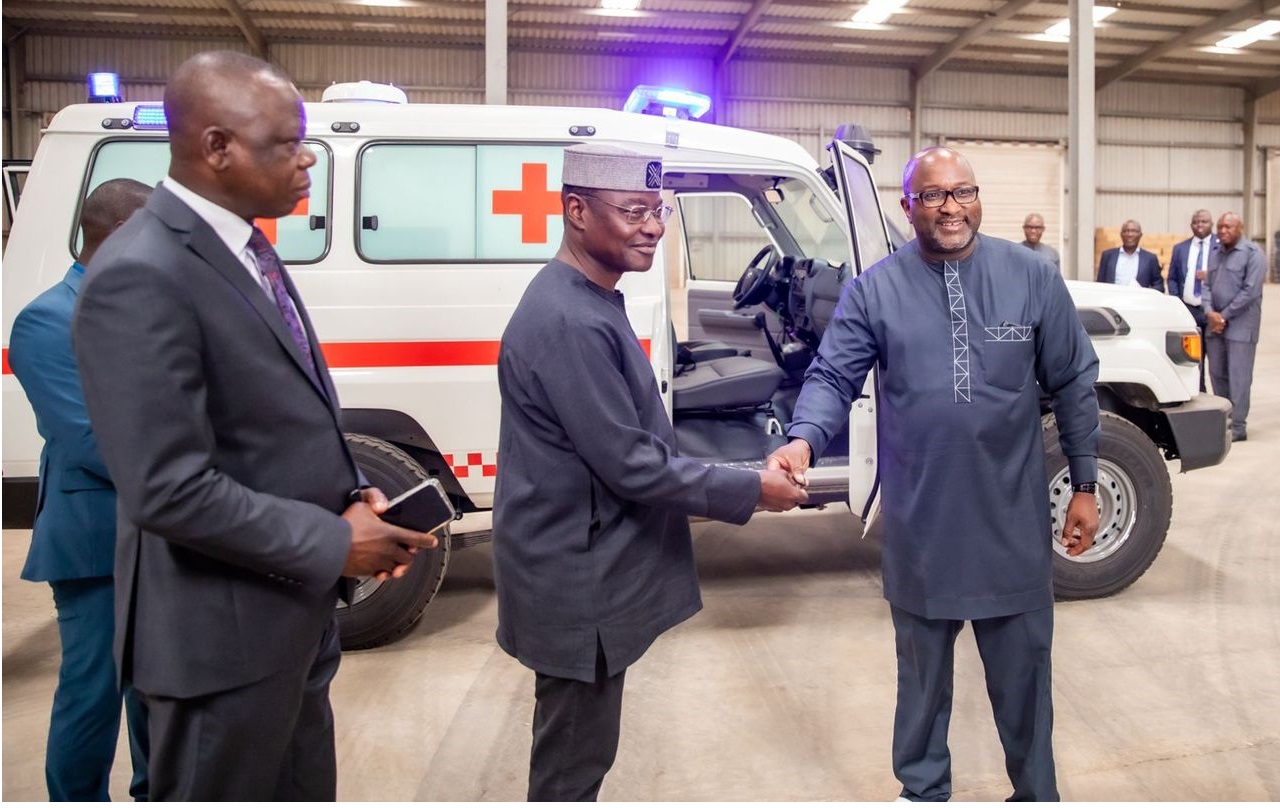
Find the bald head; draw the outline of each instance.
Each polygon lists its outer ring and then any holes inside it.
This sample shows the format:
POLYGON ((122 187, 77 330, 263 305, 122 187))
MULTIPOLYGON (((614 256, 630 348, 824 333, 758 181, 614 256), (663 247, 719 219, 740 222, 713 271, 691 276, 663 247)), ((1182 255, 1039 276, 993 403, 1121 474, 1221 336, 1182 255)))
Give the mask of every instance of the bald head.
POLYGON ((200 133, 209 126, 233 126, 251 118, 262 105, 255 90, 271 88, 279 92, 296 91, 288 77, 276 67, 264 61, 244 54, 227 51, 215 51, 198 54, 180 65, 166 86, 163 101, 175 158, 188 157, 198 152, 200 133))
POLYGON ((1030 213, 1024 220, 1023 230, 1025 242, 1033 247, 1040 243, 1045 229, 1045 223, 1043 217, 1037 213, 1030 213))
POLYGON ((1217 235, 1222 246, 1228 249, 1234 248, 1241 238, 1243 233, 1243 222, 1240 216, 1234 212, 1228 211, 1221 216, 1217 223, 1217 235))
POLYGON ((140 208, 144 206, 152 190, 150 186, 134 180, 121 178, 104 182, 91 192, 83 204, 80 217, 80 225, 83 231, 83 244, 80 255, 80 263, 87 264, 106 237, 127 220, 140 208))
POLYGON ((920 191, 922 187, 916 187, 926 178, 940 171, 966 173, 972 180, 973 170, 967 159, 959 152, 946 146, 938 146, 924 149, 909 160, 904 169, 902 181, 903 194, 920 191))
POLYGON ((1213 221, 1211 213, 1206 209, 1199 209, 1193 213, 1190 224, 1194 237, 1200 239, 1205 239, 1213 228, 1213 221))
POLYGON ((1120 232, 1121 240, 1123 249, 1128 253, 1132 253, 1137 249, 1142 236, 1142 230, 1140 224, 1135 220, 1130 219, 1125 221, 1122 226, 1120 232))
POLYGON ((982 216, 982 207, 972 166, 963 155, 949 147, 933 147, 922 151, 908 161, 904 170, 902 207, 915 232, 920 253, 929 261, 962 260, 971 255, 982 216))
POLYGON ((282 217, 306 194, 308 183, 305 173, 316 158, 301 145, 305 132, 305 114, 300 94, 284 73, 264 61, 237 52, 203 52, 182 63, 165 88, 164 107, 169 124, 171 159, 169 173, 175 180, 203 197, 247 219, 282 217))

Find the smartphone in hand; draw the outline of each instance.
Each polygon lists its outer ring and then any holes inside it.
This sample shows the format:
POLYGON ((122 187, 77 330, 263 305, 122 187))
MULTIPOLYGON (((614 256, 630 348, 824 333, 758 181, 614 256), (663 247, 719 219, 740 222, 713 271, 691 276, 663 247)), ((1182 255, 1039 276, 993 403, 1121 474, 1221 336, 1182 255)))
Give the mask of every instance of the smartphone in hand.
POLYGON ((381 515, 382 519, 393 524, 423 533, 432 533, 444 526, 455 518, 456 512, 438 479, 429 478, 401 493, 389 501, 387 510, 381 515))

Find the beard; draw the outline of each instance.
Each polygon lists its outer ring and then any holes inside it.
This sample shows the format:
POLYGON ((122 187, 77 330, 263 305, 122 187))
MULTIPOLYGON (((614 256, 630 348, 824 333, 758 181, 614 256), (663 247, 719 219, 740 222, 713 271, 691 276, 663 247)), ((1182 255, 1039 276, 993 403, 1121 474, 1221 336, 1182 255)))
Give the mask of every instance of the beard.
POLYGON ((917 235, 920 239, 931 252, 943 254, 962 251, 970 245, 976 236, 976 232, 967 215, 949 220, 962 222, 961 228, 954 232, 944 232, 941 220, 934 222, 927 232, 918 232, 917 235))

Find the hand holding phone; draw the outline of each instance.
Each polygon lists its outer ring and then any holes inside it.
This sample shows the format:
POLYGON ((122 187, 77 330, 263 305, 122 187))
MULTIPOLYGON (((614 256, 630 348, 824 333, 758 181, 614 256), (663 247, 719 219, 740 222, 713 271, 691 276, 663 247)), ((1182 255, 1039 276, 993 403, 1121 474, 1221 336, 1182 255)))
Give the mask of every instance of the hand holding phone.
POLYGON ((433 533, 453 520, 457 514, 438 479, 429 478, 401 493, 390 500, 387 508, 381 515, 382 520, 413 530, 426 533, 433 533))

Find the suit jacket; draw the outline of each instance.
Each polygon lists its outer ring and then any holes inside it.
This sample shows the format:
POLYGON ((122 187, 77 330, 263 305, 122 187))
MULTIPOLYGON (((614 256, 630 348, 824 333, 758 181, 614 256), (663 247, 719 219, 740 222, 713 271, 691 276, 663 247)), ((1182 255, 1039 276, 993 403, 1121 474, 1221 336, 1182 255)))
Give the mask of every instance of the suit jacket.
MULTIPOLYGON (((1139 267, 1137 278, 1139 285, 1164 292, 1165 288, 1158 257, 1152 252, 1139 248, 1139 267)), ((1121 248, 1110 248, 1103 252, 1099 264, 1097 278, 1097 282, 1115 283, 1115 268, 1121 248)))
MULTIPOLYGON (((1194 285, 1194 273, 1188 271, 1187 261, 1194 239, 1189 238, 1173 246, 1167 278, 1168 293, 1173 296, 1181 298, 1188 284, 1194 285)), ((1205 270, 1209 267, 1210 259, 1214 250, 1218 249, 1219 242, 1215 235, 1210 235, 1208 251, 1204 258, 1205 270)))
POLYGON ((256 682, 313 652, 333 617, 340 576, 350 545, 350 527, 340 516, 359 477, 340 430, 336 396, 307 314, 287 273, 283 277, 312 346, 320 377, 314 382, 275 305, 208 224, 162 185, 139 212, 105 241, 90 265, 74 321, 74 339, 86 400, 104 460, 119 493, 119 538, 116 559, 116 653, 122 676, 145 693, 187 699, 256 682))
POLYGON ((1202 300, 1206 314, 1211 311, 1219 312, 1228 322, 1223 335, 1227 340, 1254 343, 1258 342, 1261 319, 1262 288, 1265 278, 1266 259, 1262 249, 1242 236, 1234 247, 1228 250, 1220 245, 1212 254, 1206 281, 1202 289, 1202 300))
POLYGON ((33 581, 54 581, 111 576, 113 568, 116 526, 115 491, 99 453, 84 402, 71 341, 72 316, 85 269, 77 263, 70 268, 63 280, 34 299, 16 317, 10 339, 10 364, 35 412, 38 432, 45 441, 40 457, 38 501, 31 543, 21 577, 33 581))

